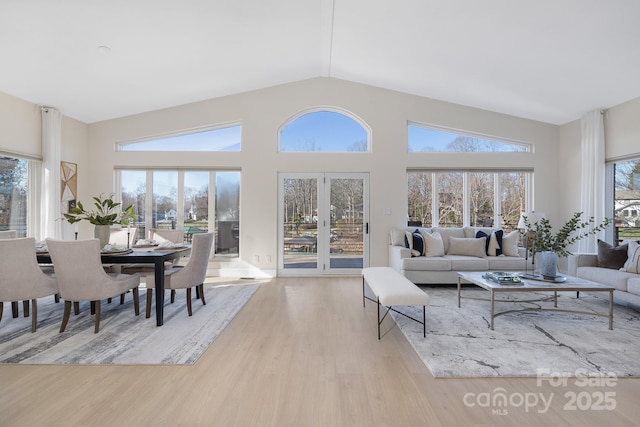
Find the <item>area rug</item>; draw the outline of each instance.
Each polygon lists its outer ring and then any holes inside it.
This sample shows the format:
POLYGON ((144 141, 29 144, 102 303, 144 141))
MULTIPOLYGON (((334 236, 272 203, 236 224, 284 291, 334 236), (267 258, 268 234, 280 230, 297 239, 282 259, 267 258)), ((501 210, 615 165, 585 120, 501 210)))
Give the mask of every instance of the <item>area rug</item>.
MULTIPOLYGON (((431 299, 426 313, 427 331, 424 339, 422 325, 396 313, 392 313, 396 322, 410 343, 435 377, 517 377, 590 376, 613 375, 617 377, 640 376, 640 313, 623 305, 614 305, 614 330, 608 330, 608 318, 582 314, 543 312, 524 312, 507 314, 494 318, 494 330, 490 329, 490 302, 463 298, 461 308, 457 308, 457 290, 453 288, 423 287, 431 299)), ((608 314, 608 299, 581 293, 578 300, 575 293, 561 293, 557 307, 608 314)), ((521 307, 543 306, 552 309, 553 301, 539 303, 496 303, 496 312, 521 307)), ((464 287, 462 295, 467 297, 488 298, 489 292, 480 289, 464 287)), ((421 319, 422 307, 400 307, 401 311, 421 319)), ((519 299, 536 297, 530 294, 511 294, 519 299)))
POLYGON ((35 333, 30 332, 31 319, 22 317, 14 319, 6 308, 0 327, 0 364, 70 364, 83 365, 106 364, 120 365, 153 364, 173 365, 194 364, 257 290, 258 284, 205 285, 206 306, 194 300, 192 317, 188 316, 184 291, 178 291, 174 303, 169 303, 169 292, 165 299, 163 327, 157 327, 154 313, 148 320, 144 314, 145 290, 140 291, 140 316, 134 316, 132 296, 127 294, 124 305, 119 305, 119 297, 109 304, 103 301, 101 307, 102 312, 99 334, 94 334, 94 318, 90 313, 89 303, 81 303, 79 316, 72 314, 65 332, 59 333, 63 310, 63 303, 55 304, 52 297, 38 299, 38 327, 35 333))

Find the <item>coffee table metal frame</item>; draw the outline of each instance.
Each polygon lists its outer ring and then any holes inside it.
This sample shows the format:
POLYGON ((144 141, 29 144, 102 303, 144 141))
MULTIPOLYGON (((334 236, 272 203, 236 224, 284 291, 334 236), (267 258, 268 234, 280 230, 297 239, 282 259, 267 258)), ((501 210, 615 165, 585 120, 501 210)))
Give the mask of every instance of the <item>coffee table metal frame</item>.
POLYGON ((461 308, 461 285, 463 280, 480 287, 490 292, 490 299, 483 298, 465 297, 464 298, 487 300, 491 302, 490 330, 494 330, 494 318, 508 313, 530 311, 550 311, 575 313, 605 317, 609 317, 609 329, 613 330, 613 293, 615 289, 610 286, 578 278, 567 276, 566 282, 560 283, 554 283, 523 279, 521 284, 499 284, 484 278, 485 272, 458 272, 457 290, 458 294, 458 308, 461 308), (609 315, 592 312, 566 309, 558 309, 558 292, 609 292, 609 315), (530 302, 552 300, 554 301, 554 308, 532 307, 495 312, 495 302, 530 302), (521 292, 539 292, 553 292, 553 296, 532 300, 504 300, 495 298, 497 293, 506 292, 516 293, 521 292))

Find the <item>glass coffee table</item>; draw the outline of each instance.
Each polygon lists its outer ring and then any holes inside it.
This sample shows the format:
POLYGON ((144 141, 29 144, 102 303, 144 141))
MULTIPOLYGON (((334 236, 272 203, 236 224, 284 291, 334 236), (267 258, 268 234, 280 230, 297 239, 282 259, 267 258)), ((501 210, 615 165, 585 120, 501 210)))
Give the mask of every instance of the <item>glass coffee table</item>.
POLYGON ((551 311, 577 313, 605 317, 609 317, 609 329, 613 330, 613 293, 615 289, 610 286, 566 275, 566 280, 561 283, 547 282, 522 278, 520 284, 500 284, 483 277, 487 272, 458 272, 458 282, 457 286, 458 296, 458 307, 461 308, 461 285, 463 281, 476 285, 490 292, 490 298, 488 299, 491 303, 490 329, 494 330, 494 318, 508 313, 531 311, 551 311), (609 315, 591 312, 558 308, 558 292, 609 292, 609 315), (553 300, 555 308, 531 307, 495 312, 495 302, 525 302, 544 301, 553 300), (503 300, 495 298, 497 294, 503 292, 515 293, 534 292, 550 292, 554 295, 534 300, 530 299, 503 300))

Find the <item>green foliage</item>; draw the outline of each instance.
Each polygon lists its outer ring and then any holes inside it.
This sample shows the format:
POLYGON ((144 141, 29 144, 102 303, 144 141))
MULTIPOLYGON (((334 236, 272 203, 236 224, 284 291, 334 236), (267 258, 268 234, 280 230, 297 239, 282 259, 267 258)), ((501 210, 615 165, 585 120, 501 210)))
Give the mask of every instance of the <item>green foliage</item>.
POLYGON ((565 257, 571 254, 566 247, 590 235, 595 234, 603 230, 611 223, 611 219, 607 218, 600 224, 596 226, 593 216, 586 221, 581 220, 583 212, 576 212, 569 221, 562 226, 557 233, 553 233, 549 220, 545 218, 533 224, 529 224, 528 219, 524 216, 524 221, 528 231, 532 234, 532 249, 534 253, 538 252, 549 251, 555 252, 560 257, 565 257))
POLYGON ((128 225, 131 220, 135 219, 133 204, 121 210, 117 209, 122 203, 113 201, 112 194, 104 199, 102 194, 98 197, 93 197, 95 210, 87 211, 79 200, 75 208, 71 209, 69 213, 65 213, 64 216, 71 225, 82 220, 86 220, 95 225, 112 225, 117 224, 128 225))

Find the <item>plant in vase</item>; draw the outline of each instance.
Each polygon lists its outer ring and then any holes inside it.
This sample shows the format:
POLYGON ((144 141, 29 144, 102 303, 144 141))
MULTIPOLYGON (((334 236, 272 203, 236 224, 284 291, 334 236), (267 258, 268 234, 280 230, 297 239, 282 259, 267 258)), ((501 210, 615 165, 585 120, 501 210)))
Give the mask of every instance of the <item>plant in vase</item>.
POLYGON ((532 236, 529 249, 533 254, 542 253, 541 274, 546 277, 556 277, 557 269, 557 261, 558 257, 565 257, 573 254, 567 249, 570 245, 586 237, 597 233, 605 229, 611 222, 611 218, 607 218, 596 226, 593 216, 586 221, 582 219, 583 212, 577 212, 554 234, 549 220, 545 218, 541 219, 535 223, 530 224, 526 216, 523 216, 524 222, 527 229, 532 236))
POLYGON ((123 209, 120 209, 121 203, 113 201, 113 194, 108 197, 101 195, 97 197, 93 197, 94 203, 94 210, 86 210, 80 200, 69 212, 64 214, 65 219, 71 224, 84 220, 88 221, 95 226, 95 237, 99 237, 102 248, 108 243, 109 239, 110 226, 117 224, 128 225, 136 218, 134 211, 133 204, 123 209))

